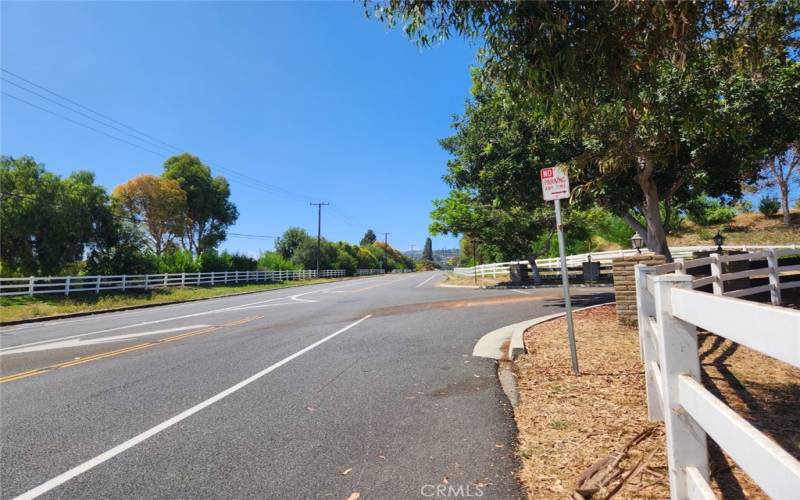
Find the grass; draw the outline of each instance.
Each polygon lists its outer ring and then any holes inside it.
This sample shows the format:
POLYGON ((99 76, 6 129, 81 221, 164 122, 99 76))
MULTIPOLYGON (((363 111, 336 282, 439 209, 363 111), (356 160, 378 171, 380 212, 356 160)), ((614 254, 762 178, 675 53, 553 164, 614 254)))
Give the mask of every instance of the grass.
POLYGON ((255 284, 228 285, 224 286, 175 288, 134 291, 122 293, 112 292, 97 294, 85 293, 68 296, 22 296, 0 297, 0 321, 5 322, 44 317, 72 313, 87 312, 150 304, 165 304, 173 302, 195 299, 216 297, 228 294, 269 290, 296 286, 300 284, 324 283, 340 279, 323 279, 255 284))
MULTIPOLYGON (((453 273, 449 273, 443 283, 449 285, 472 286, 476 286, 476 279, 472 276, 464 276, 453 273)), ((477 286, 494 286, 501 282, 509 281, 509 275, 506 273, 501 273, 495 278, 477 276, 477 286)))
MULTIPOLYGON (((571 498, 578 478, 591 466, 617 450, 621 459, 612 471, 621 472, 591 498, 604 498, 615 486, 622 486, 615 498, 669 498, 663 425, 649 422, 647 418, 643 369, 639 357, 638 333, 635 328, 618 325, 613 304, 575 313, 575 328, 581 376, 571 376, 564 319, 542 323, 527 331, 524 339, 530 353, 519 358, 514 365, 520 397, 515 413, 518 430, 518 451, 522 465, 519 476, 530 498, 571 498), (635 468, 641 459, 644 464, 622 485, 619 481, 635 468), (643 437, 637 441, 632 439, 644 431, 643 437)), ((777 442, 793 456, 800 459, 800 370, 711 334, 700 333, 699 345, 704 385, 752 424, 777 442)), ((709 439, 713 490, 724 498, 768 498, 738 467, 709 439)))

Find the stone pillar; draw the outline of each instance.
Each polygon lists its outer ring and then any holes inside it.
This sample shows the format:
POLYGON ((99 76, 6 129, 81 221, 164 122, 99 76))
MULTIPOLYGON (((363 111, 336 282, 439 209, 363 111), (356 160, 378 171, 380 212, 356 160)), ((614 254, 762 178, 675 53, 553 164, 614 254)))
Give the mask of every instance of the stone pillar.
POLYGON ((612 266, 617 315, 620 324, 631 325, 637 325, 636 285, 635 282, 634 265, 640 264, 651 266, 657 266, 665 263, 665 256, 651 253, 650 252, 613 259, 612 266))

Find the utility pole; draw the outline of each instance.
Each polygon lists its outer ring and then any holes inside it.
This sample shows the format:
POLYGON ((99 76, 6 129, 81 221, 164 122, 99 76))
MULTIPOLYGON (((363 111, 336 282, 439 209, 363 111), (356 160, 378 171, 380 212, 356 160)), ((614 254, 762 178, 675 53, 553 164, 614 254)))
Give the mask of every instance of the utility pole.
POLYGON ((318 230, 317 241, 316 264, 316 278, 319 278, 320 274, 320 267, 321 245, 321 210, 322 206, 327 206, 331 204, 324 202, 313 203, 313 202, 309 205, 318 207, 318 230))
POLYGON ((409 245, 412 259, 413 259, 413 256, 416 245, 415 244, 411 244, 409 245))
POLYGON ((384 254, 385 258, 381 260, 381 269, 385 269, 385 265, 387 261, 386 255, 388 254, 388 235, 392 233, 386 232, 384 232, 384 238, 385 250, 384 254))

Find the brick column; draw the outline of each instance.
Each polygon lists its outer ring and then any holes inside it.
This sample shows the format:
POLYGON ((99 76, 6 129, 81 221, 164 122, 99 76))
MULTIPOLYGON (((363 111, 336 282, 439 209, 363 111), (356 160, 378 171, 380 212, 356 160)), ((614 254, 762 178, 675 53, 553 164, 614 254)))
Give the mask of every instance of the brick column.
POLYGON ((629 325, 637 325, 636 287, 635 282, 634 266, 638 264, 643 264, 649 266, 657 266, 665 263, 665 259, 663 255, 658 255, 651 253, 640 254, 613 259, 612 266, 617 314, 619 323, 629 325))

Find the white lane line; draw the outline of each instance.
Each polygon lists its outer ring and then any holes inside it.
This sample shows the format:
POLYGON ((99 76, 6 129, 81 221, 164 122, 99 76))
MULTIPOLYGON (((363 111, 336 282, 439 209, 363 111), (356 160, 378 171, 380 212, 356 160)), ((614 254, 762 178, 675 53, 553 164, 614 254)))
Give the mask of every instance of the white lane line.
POLYGON ((513 289, 510 291, 514 292, 527 295, 531 294, 532 293, 523 290, 513 289))
POLYGON ((428 278, 422 282, 415 286, 415 288, 418 288, 422 286, 434 278, 438 276, 438 273, 435 273, 435 274, 428 278))
POLYGON ((58 340, 46 344, 27 347, 11 348, 0 353, 0 357, 9 355, 58 349, 80 347, 111 342, 117 342, 140 337, 168 333, 193 329, 198 329, 211 326, 207 324, 197 324, 166 329, 149 331, 131 334, 126 334, 114 336, 89 339, 82 339, 58 340))
MULTIPOLYGON (((107 319, 109 316, 101 315, 82 318, 69 318, 32 323, 7 327, 0 327, 0 338, 9 337, 23 333, 29 330, 35 330, 54 326, 69 325, 86 322, 107 319)), ((305 295, 313 293, 323 293, 329 290, 334 290, 363 283, 367 278, 359 278, 361 279, 348 280, 345 284, 322 288, 318 288, 298 295, 305 295)), ((153 310, 147 309, 138 309, 129 311, 121 311, 117 313, 109 313, 119 315, 123 319, 144 315, 152 314, 153 310)), ((187 303, 171 304, 169 303, 158 306, 158 312, 162 312, 180 308, 196 306, 202 304, 198 302, 191 302, 187 303)), ((221 301, 227 299, 237 299, 241 297, 234 295, 232 296, 211 298, 212 301, 221 301)), ((285 289, 277 289, 265 290, 254 295, 280 292, 285 289)), ((228 309, 238 307, 234 305, 229 307, 216 310, 215 311, 223 311, 228 309)), ((269 300, 278 300, 291 298, 287 296, 269 300)), ((325 286, 325 284, 307 285, 311 287, 325 286)), ((102 331, 93 333, 100 333, 106 330, 102 331)))
POLYGON ((16 500, 22 500, 33 499, 84 473, 176 424, 241 389, 287 363, 356 326, 372 316, 368 315, 279 361, 246 379, 200 403, 93 458, 16 497, 16 500))

